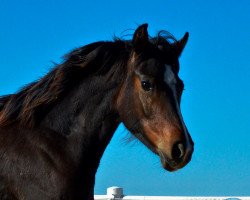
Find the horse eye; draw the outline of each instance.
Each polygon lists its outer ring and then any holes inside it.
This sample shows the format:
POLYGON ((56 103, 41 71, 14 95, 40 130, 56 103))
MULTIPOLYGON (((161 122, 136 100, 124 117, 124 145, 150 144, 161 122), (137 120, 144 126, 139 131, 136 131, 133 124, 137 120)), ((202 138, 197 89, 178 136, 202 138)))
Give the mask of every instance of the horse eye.
POLYGON ((142 87, 145 91, 149 91, 152 90, 152 84, 148 81, 141 81, 141 85, 142 87))

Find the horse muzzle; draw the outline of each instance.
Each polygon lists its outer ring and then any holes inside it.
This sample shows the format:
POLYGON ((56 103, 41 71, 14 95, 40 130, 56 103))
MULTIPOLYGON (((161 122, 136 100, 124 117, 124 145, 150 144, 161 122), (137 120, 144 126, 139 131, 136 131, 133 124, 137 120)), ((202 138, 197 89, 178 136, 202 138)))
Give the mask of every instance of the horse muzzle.
POLYGON ((182 168, 187 165, 190 161, 191 160, 194 149, 194 146, 185 149, 183 144, 180 143, 175 145, 174 146, 172 150, 171 156, 169 156, 159 149, 158 152, 163 168, 171 172, 177 171, 177 170, 182 168))

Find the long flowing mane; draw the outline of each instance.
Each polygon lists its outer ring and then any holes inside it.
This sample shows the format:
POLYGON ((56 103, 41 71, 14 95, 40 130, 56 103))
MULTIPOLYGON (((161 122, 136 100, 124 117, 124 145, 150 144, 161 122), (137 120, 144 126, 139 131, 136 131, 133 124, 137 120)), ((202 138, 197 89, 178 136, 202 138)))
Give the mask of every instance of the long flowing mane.
MULTIPOLYGON (((37 81, 33 82, 22 88, 16 93, 7 95, 0 97, 0 126, 6 126, 18 121, 21 126, 34 127, 59 100, 63 98, 65 94, 81 80, 91 75, 98 73, 104 73, 108 70, 113 70, 109 68, 116 63, 120 65, 124 64, 130 55, 131 47, 132 46, 131 41, 115 38, 115 42, 98 42, 90 44, 74 50, 65 56, 62 64, 57 65, 46 75, 37 81)), ((167 49, 171 48, 171 42, 176 41, 176 39, 169 33, 165 31, 160 31, 156 37, 150 39, 151 43, 157 47, 160 45, 167 49)))

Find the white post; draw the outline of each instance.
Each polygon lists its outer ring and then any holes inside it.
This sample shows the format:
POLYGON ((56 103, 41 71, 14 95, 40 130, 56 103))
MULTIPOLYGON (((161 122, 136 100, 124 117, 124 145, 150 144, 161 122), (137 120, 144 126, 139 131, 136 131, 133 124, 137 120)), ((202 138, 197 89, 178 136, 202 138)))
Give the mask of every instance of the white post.
POLYGON ((109 199, 123 198, 124 194, 123 196, 123 188, 115 186, 107 188, 107 195, 109 199))

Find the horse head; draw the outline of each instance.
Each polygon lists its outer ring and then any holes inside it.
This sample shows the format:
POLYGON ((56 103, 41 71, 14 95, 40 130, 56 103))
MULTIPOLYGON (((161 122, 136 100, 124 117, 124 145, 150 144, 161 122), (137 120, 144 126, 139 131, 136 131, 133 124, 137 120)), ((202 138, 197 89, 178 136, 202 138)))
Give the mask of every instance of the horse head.
POLYGON ((186 127, 180 109, 181 98, 184 87, 184 82, 178 77, 179 67, 179 63, 178 59, 185 46, 188 39, 188 33, 185 34, 183 38, 179 40, 175 40, 171 43, 165 38, 160 36, 156 38, 149 38, 147 28, 147 24, 143 24, 137 28, 133 36, 131 43, 132 48, 129 60, 127 64, 127 75, 122 85, 116 101, 118 110, 121 120, 131 133, 136 136, 139 140, 160 157, 162 166, 169 171, 174 171, 183 167, 190 161, 193 151, 194 144, 186 127))

